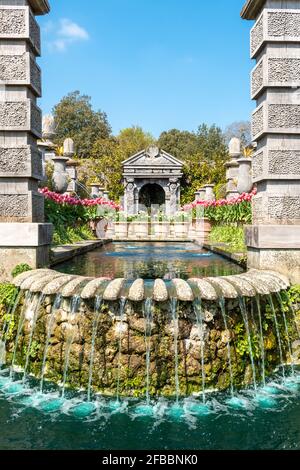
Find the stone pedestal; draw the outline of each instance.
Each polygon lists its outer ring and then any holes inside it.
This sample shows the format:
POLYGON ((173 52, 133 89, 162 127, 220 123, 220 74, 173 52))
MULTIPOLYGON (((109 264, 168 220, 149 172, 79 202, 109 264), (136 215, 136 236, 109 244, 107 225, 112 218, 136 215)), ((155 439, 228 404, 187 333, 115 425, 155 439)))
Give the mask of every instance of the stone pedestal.
POLYGON ((205 200, 208 201, 214 201, 215 199, 214 189, 215 185, 213 184, 209 184, 204 186, 205 190, 205 200))
POLYGON ((289 275, 293 282, 300 282, 300 247, 299 243, 300 229, 300 70, 300 0, 248 0, 242 12, 242 18, 256 21, 251 31, 251 57, 256 60, 256 65, 252 71, 251 82, 252 98, 257 101, 257 107, 252 116, 252 126, 253 140, 257 142, 257 148, 253 158, 253 180, 257 185, 258 192, 253 201, 253 226, 247 228, 247 241, 249 253, 249 268, 275 269, 289 275))
POLYGON ((79 164, 75 161, 73 160, 69 160, 66 164, 66 171, 68 175, 68 182, 67 193, 72 194, 77 193, 78 188, 77 181, 77 168, 79 164))
POLYGON ((44 220, 44 198, 38 192, 38 181, 43 178, 42 158, 37 146, 37 139, 41 137, 42 129, 42 120, 41 111, 37 105, 37 98, 41 96, 41 72, 36 62, 36 56, 40 56, 40 29, 33 15, 49 13, 49 6, 47 0, 0 0, 0 78, 2 86, 0 97, 0 263, 2 271, 2 277, 6 277, 10 273, 12 265, 27 261, 33 268, 48 264, 49 245, 51 241, 51 228, 45 223, 43 239, 36 237, 34 243, 31 237, 26 238, 27 242, 26 246, 19 243, 19 235, 25 233, 25 227, 31 226, 30 233, 40 233, 44 220), (8 241, 8 232, 10 236, 8 241))
POLYGON ((239 169, 239 164, 237 160, 241 157, 241 143, 240 139, 236 138, 232 138, 229 143, 229 153, 231 160, 225 164, 226 172, 226 198, 229 199, 238 195, 237 184, 238 175, 239 169))
POLYGON ((237 186, 237 190, 240 194, 245 193, 249 193, 252 189, 253 185, 251 171, 252 166, 252 162, 251 158, 241 158, 237 161, 239 166, 238 177, 237 186))

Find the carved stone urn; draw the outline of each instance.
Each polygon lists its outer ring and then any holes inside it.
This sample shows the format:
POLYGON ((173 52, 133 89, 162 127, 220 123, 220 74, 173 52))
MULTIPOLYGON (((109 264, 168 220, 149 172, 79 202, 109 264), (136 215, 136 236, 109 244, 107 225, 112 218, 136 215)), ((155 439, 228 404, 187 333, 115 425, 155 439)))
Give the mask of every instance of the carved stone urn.
POLYGON ((253 186, 252 176, 251 174, 252 164, 252 160, 249 158, 241 158, 237 160, 239 164, 238 179, 237 189, 240 194, 245 193, 249 193, 251 190, 253 186))
POLYGON ((68 187, 68 174, 66 170, 66 164, 69 159, 64 157, 56 157, 51 159, 54 165, 54 170, 52 178, 52 182, 54 190, 59 193, 61 193, 61 194, 66 192, 68 187))

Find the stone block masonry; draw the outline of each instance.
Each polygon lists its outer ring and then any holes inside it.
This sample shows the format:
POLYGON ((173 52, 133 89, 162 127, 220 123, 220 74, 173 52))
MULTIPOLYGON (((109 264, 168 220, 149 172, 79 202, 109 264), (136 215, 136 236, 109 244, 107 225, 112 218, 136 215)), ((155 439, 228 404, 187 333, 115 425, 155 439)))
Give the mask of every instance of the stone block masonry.
POLYGON ((253 225, 245 230, 248 249, 248 263, 250 268, 267 269, 271 267, 290 276, 291 282, 300 282, 300 112, 300 0, 248 0, 243 8, 242 18, 256 21, 250 32, 250 53, 256 64, 251 75, 251 96, 258 104, 252 116, 252 129, 253 139, 257 144, 256 152, 253 157, 253 179, 257 186, 258 191, 253 201, 253 225))
POLYGON ((41 137, 42 125, 42 115, 36 99, 41 96, 41 71, 36 62, 36 57, 41 55, 40 28, 34 16, 49 13, 49 5, 47 0, 0 0, 0 7, 0 278, 8 278, 12 268, 19 263, 27 263, 34 268, 49 264, 49 246, 51 242, 52 226, 44 223, 44 199, 38 192, 38 182, 42 176, 42 159, 36 143, 37 139, 41 137))

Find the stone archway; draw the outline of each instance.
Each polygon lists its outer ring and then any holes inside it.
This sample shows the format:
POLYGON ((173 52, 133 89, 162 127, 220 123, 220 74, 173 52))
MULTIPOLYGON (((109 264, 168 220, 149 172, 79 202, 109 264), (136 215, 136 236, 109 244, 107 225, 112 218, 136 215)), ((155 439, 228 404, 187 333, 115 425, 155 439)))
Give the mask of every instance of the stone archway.
POLYGON ((139 205, 143 205, 144 206, 149 210, 153 205, 157 206, 161 206, 165 205, 166 201, 166 195, 164 189, 159 184, 155 183, 150 183, 143 185, 139 192, 139 205))

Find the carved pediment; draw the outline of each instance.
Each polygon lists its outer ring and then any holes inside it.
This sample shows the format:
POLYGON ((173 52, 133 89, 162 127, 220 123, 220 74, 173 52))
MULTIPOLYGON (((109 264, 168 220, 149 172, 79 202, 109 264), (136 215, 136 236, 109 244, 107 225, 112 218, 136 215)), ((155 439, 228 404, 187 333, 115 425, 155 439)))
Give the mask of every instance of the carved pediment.
POLYGON ((158 147, 152 146, 147 149, 140 152, 134 155, 122 163, 124 167, 129 170, 130 168, 139 167, 137 168, 146 167, 159 167, 164 168, 168 167, 182 169, 183 164, 182 162, 158 147))

